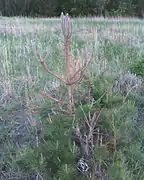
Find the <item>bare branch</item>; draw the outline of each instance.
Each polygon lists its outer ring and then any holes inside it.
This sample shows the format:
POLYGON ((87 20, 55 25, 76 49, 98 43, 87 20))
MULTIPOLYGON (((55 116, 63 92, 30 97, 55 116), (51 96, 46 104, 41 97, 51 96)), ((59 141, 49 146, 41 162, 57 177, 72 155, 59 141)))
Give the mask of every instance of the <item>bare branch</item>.
POLYGON ((40 57, 40 61, 45 71, 53 76, 58 79, 62 82, 66 84, 66 81, 62 78, 56 74, 50 71, 47 67, 45 62, 42 57, 41 55, 40 57))
POLYGON ((64 103, 63 102, 52 97, 52 96, 40 91, 36 91, 42 96, 48 98, 52 100, 57 103, 59 103, 63 105, 64 103))

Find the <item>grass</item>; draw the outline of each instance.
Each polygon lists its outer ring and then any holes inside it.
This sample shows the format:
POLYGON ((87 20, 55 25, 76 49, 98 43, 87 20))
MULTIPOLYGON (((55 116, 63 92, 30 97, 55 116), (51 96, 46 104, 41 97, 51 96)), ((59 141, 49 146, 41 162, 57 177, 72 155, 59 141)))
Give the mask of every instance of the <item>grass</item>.
MULTIPOLYGON (((64 68, 63 45, 63 36, 61 32, 61 28, 60 24, 57 19, 52 20, 42 19, 10 18, 12 19, 7 19, 7 26, 2 24, 1 32, 5 28, 6 33, 4 36, 3 32, 0 39, 1 47, 1 59, 3 68, 9 81, 13 82, 14 80, 17 81, 17 86, 21 86, 24 76, 26 79, 26 62, 30 68, 31 73, 33 78, 35 78, 39 86, 42 84, 43 88, 44 86, 43 81, 47 82, 47 80, 51 78, 44 73, 42 68, 38 60, 34 55, 34 51, 38 52, 45 59, 48 66, 55 72, 62 74, 64 68), (58 66, 54 65, 58 64, 58 66)), ((122 24, 118 22, 112 23, 109 27, 105 22, 102 26, 99 22, 92 21, 91 23, 86 23, 90 21, 88 20, 83 22, 82 24, 74 20, 72 41, 71 43, 72 53, 72 57, 79 53, 81 47, 86 46, 90 52, 90 54, 92 50, 95 54, 94 64, 101 63, 105 57, 108 61, 109 67, 117 72, 121 70, 123 71, 126 63, 128 65, 137 59, 143 58, 142 57, 143 42, 140 41, 143 39, 142 28, 143 30, 143 25, 140 21, 138 25, 129 24, 123 22, 122 24), (120 41, 122 38, 124 34, 123 41, 127 41, 121 43, 120 41), (131 45, 135 45, 129 49, 128 46, 133 46, 131 45), (128 39, 132 40, 130 43, 128 39), (125 52, 125 46, 127 49, 125 52), (111 31, 113 27, 112 34, 111 31)), ((97 64, 93 67, 97 68, 97 64)), ((16 93, 20 94, 20 90, 16 93)), ((6 21, 2 19, 1 22, 6 21)))
MULTIPOLYGON (((44 103, 40 95, 32 90, 32 84, 36 82, 36 88, 54 95, 56 89, 59 85, 58 81, 44 71, 35 52, 42 56, 44 58, 49 69, 65 78, 65 58, 63 54, 63 47, 64 39, 61 30, 60 20, 56 18, 46 19, 36 19, 19 17, 13 18, 8 18, 2 17, 0 20, 0 35, 1 33, 0 42, 0 61, 1 65, 0 70, 0 99, 1 105, 0 112, 2 128, 6 123, 5 135, 3 132, 3 127, 1 131, 5 140, 4 147, 1 146, 2 151, 6 151, 8 158, 7 163, 3 162, 2 168, 4 167, 9 170, 10 168, 16 166, 15 160, 9 154, 15 152, 14 148, 19 149, 27 146, 28 141, 36 144, 37 128, 31 129, 30 126, 35 124, 35 117, 30 112, 30 107, 36 105, 43 105, 44 103), (20 139, 21 143, 17 144, 13 139, 17 139, 20 133, 25 135, 27 139, 20 139), (23 108, 23 99, 25 99, 25 103, 29 105, 29 109, 23 108), (29 139, 28 133, 32 133, 30 141, 29 139), (17 133, 12 133, 13 130, 17 133), (6 134, 10 131, 9 135, 6 134)), ((88 18, 84 19, 73 19, 72 35, 71 42, 71 59, 82 59, 81 48, 85 49, 88 53, 93 54, 94 58, 92 62, 89 66, 86 75, 94 82, 104 70, 105 66, 107 67, 106 76, 115 78, 122 73, 130 70, 132 65, 144 60, 143 47, 144 49, 143 34, 143 21, 135 20, 125 21, 93 19, 88 18)), ((115 161, 109 170, 112 179, 119 179, 117 174, 112 175, 118 168, 125 179, 133 180, 136 176, 131 175, 137 169, 136 165, 129 154, 124 156, 123 150, 118 157, 114 157, 115 161), (125 157, 130 158, 126 163, 125 157), (130 170, 127 170, 128 166, 131 166, 130 170)), ((121 111, 114 108, 112 111, 114 112, 113 123, 115 123, 115 120, 121 111)), ((98 158, 102 155, 95 154, 95 159, 102 163, 107 157, 98 158)), ((11 172, 15 176, 14 172, 7 171, 6 175, 10 177, 11 172)), ((49 107, 54 107, 53 103, 47 101, 49 107)), ((33 153, 30 148, 27 153, 31 155, 33 153)), ((140 169, 141 162, 137 161, 138 167, 140 169)), ((139 147, 132 146, 131 154, 134 149, 139 147)), ((144 176, 141 175, 137 180, 141 180, 144 176)), ((118 124, 122 119, 122 117, 117 120, 118 124)), ((38 166, 39 166, 39 162, 33 162, 38 166)), ((80 111, 80 116, 82 119, 83 116, 80 111)), ((105 147, 102 147, 104 152, 105 156, 105 147)), ((124 104, 121 108, 125 110, 124 104)), ((102 119, 106 116, 104 112, 102 119)), ((23 153, 25 158, 25 150, 21 153, 23 153)), ((41 115, 38 120, 41 122, 41 115)), ((75 122, 70 121, 71 125, 75 122)), ((106 129, 109 125, 105 124, 106 129)), ((60 130, 51 130, 53 132, 60 130)), ((139 150, 135 150, 138 154, 139 150)), ((21 160, 17 161, 21 164, 21 160)), ((103 103, 106 101, 103 98, 103 103)), ((141 174, 141 169, 138 170, 141 174)), ((32 169, 36 170, 34 166, 32 169)), ((133 109, 132 105, 129 106, 133 109)), ((102 88, 102 94, 104 93, 102 88)))

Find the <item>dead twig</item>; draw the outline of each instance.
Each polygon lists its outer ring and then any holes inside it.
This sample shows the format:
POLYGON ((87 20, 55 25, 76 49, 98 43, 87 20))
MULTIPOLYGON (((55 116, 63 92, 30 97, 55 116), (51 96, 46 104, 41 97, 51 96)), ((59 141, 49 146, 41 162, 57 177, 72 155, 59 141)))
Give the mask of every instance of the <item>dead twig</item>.
POLYGON ((61 81, 62 82, 66 84, 67 82, 62 78, 56 74, 50 71, 47 67, 45 62, 42 57, 41 55, 40 57, 40 62, 42 65, 42 66, 46 72, 50 74, 54 77, 61 81))
POLYGON ((61 104, 62 106, 64 103, 65 102, 60 102, 62 101, 56 99, 49 95, 43 92, 39 91, 37 91, 42 97, 50 99, 57 103, 61 104))

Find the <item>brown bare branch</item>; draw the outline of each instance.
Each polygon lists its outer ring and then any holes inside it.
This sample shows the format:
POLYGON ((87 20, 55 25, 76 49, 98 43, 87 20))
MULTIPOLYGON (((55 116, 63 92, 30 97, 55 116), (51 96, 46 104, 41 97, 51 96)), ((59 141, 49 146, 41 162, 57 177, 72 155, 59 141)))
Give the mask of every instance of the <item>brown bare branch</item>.
POLYGON ((63 104, 61 105, 65 104, 63 102, 52 97, 52 96, 40 91, 36 91, 42 96, 48 98, 59 104, 63 104))
POLYGON ((42 65, 42 66, 46 72, 50 74, 61 81, 62 82, 66 84, 66 81, 62 78, 56 74, 50 71, 47 67, 45 62, 42 57, 41 55, 40 57, 40 61, 42 65))
POLYGON ((65 53, 66 67, 67 77, 67 81, 66 85, 67 83, 68 95, 68 102, 69 100, 68 107, 69 111, 72 116, 72 111, 74 106, 74 102, 73 98, 72 87, 71 77, 70 66, 70 46, 69 48, 70 44, 69 39, 68 37, 66 40, 65 38, 65 53))

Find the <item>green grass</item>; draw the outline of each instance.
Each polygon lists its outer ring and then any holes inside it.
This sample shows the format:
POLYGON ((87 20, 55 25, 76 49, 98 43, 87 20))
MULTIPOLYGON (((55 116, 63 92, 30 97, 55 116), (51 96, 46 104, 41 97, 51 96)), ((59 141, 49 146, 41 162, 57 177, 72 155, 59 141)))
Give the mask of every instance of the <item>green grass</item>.
MULTIPOLYGON (((139 145, 142 140, 143 133, 138 134, 132 126, 133 113, 135 110, 135 103, 132 99, 128 99, 124 105, 121 96, 110 96, 107 103, 107 98, 105 95, 97 104, 89 105, 87 101, 77 103, 77 113, 75 119, 66 119, 69 123, 58 125, 58 129, 54 129, 46 123, 45 127, 44 136, 51 139, 50 147, 42 141, 42 147, 34 149, 26 146, 21 152, 16 153, 15 150, 7 148, 13 141, 15 135, 9 137, 4 133, 7 139, 4 149, 8 149, 6 160, 4 163, 7 168, 13 167, 17 171, 30 169, 42 173, 45 178, 47 173, 46 169, 51 165, 45 162, 50 160, 47 153, 54 153, 53 165, 57 167, 55 178, 66 179, 70 178, 73 174, 74 168, 69 162, 67 157, 62 155, 62 150, 67 152, 67 156, 71 156, 71 163, 74 159, 77 151, 70 142, 69 137, 63 136, 63 132, 69 133, 77 122, 82 129, 85 126, 83 121, 90 111, 93 113, 98 108, 102 109, 101 121, 98 123, 98 127, 102 133, 114 133, 111 138, 116 137, 118 142, 118 148, 116 153, 106 152, 106 138, 102 140, 104 144, 100 146, 96 146, 94 157, 95 161, 93 165, 106 170, 111 180, 122 178, 126 180, 140 180, 144 179, 144 175, 141 169, 144 165, 142 158, 143 156, 139 150, 139 145), (58 151, 53 151, 57 145, 56 140, 62 143, 59 147, 58 151), (41 151, 46 159, 41 159, 41 151), (9 155, 14 152, 13 158, 9 155), (63 144, 63 137, 65 140, 66 144, 63 144), (28 161, 31 156, 31 163, 28 161), (60 160, 55 157, 60 156, 60 160), (131 134, 133 129, 135 132, 131 134), (68 167, 64 164, 69 164, 68 167)), ((31 80, 35 82, 37 89, 50 93, 56 88, 51 86, 56 80, 44 71, 35 52, 42 56, 46 63, 49 69, 65 78, 65 58, 63 53, 64 43, 64 38, 61 29, 60 20, 56 19, 18 18, 5 18, 0 20, 2 27, 0 31, 5 31, 5 34, 1 34, 0 41, 0 61, 1 65, 0 70, 0 101, 1 105, 0 110, 3 121, 9 129, 9 124, 12 123, 12 129, 20 129, 22 124, 14 120, 18 116, 23 116, 23 112, 17 115, 13 114, 16 104, 18 107, 24 97, 27 104, 40 105, 46 109, 36 118, 43 124, 42 116, 46 119, 48 110, 52 114, 51 109, 59 108, 48 100, 44 103, 38 93, 33 90, 31 80), (25 66, 28 65, 30 72, 30 78, 25 66), (7 21, 7 28, 2 24, 7 21), (11 24, 14 27, 11 29, 11 24), (13 108, 13 110, 7 110, 13 108)), ((117 75, 131 70, 139 75, 143 76, 143 70, 137 62, 143 62, 144 57, 143 50, 144 46, 143 37, 143 31, 144 27, 142 21, 121 22, 97 21, 92 21, 89 19, 72 19, 71 56, 72 59, 84 59, 81 53, 82 48, 93 55, 93 61, 89 66, 86 74, 90 80, 94 84, 93 97, 96 102, 104 94, 106 87, 111 87, 117 75), (100 79, 100 74, 104 71, 103 62, 107 61, 107 70, 105 79, 100 79)), ((37 137, 36 131, 29 130, 33 138, 37 137)), ((77 178, 91 178, 81 176, 77 178)), ((53 121, 58 121, 52 117, 53 121)), ((142 126, 138 128, 142 131, 142 126)), ((27 119, 24 115, 23 120, 27 119)), ((0 131, 3 135, 2 129, 0 131)))

